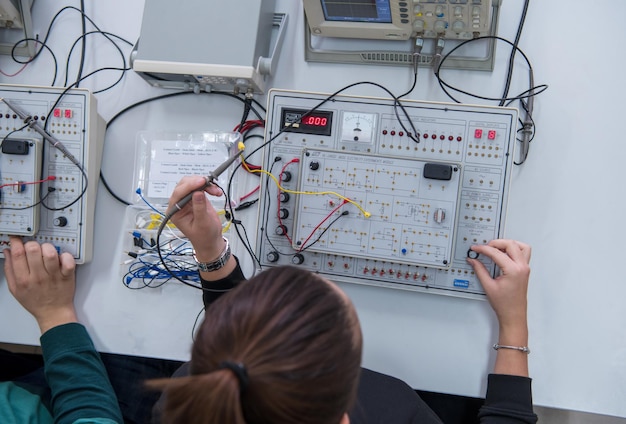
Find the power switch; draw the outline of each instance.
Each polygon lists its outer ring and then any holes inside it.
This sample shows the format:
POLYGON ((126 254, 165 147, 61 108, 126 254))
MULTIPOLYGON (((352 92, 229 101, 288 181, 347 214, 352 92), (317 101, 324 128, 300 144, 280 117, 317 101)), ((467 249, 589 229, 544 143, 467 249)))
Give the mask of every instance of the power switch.
POLYGON ((434 163, 426 163, 424 166, 423 176, 428 179, 443 180, 451 180, 453 171, 451 165, 442 164, 434 163))
POLYGON ((24 155, 28 155, 29 151, 29 142, 25 140, 13 139, 4 139, 1 145, 1 150, 3 154, 24 155))

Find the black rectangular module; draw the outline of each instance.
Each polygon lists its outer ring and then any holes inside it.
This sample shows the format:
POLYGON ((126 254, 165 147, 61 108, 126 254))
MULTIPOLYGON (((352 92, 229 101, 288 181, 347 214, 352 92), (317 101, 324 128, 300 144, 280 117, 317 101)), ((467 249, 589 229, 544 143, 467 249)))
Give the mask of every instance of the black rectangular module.
POLYGON ((434 163, 427 163, 424 165, 423 174, 424 178, 430 179, 441 180, 451 180, 453 171, 451 165, 434 163))
POLYGON ((29 148, 30 142, 25 140, 15 139, 6 139, 2 142, 2 146, 1 150, 3 154, 22 155, 27 155, 29 152, 29 148))
POLYGON ((287 132, 291 132, 326 136, 330 136, 332 132, 332 120, 333 112, 329 111, 315 111, 311 112, 305 109, 284 108, 281 112, 281 129, 287 132))

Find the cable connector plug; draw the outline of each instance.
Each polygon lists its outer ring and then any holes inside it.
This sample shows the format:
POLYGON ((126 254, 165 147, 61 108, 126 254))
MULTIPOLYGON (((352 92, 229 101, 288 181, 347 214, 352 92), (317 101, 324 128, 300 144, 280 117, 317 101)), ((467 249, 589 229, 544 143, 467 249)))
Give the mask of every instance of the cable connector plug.
POLYGON ((441 63, 442 55, 443 50, 445 46, 445 40, 442 38, 438 38, 436 42, 435 50, 435 54, 433 60, 433 72, 436 74, 440 73, 439 72, 439 68, 441 63))
POLYGON ((419 58, 420 58, 424 43, 424 39, 421 37, 416 37, 415 40, 413 47, 413 61, 414 71, 416 74, 419 64, 419 58))
POLYGON ((520 130, 519 129, 521 146, 519 164, 524 163, 528 155, 529 149, 529 145, 533 135, 534 131, 534 124, 531 118, 527 117, 524 121, 520 130))
POLYGON ((139 249, 138 251, 128 251, 127 254, 129 256, 132 258, 136 258, 147 253, 147 250, 143 249, 139 249))
MULTIPOLYGON (((258 199, 254 199, 256 200, 248 201, 244 202, 238 205, 235 209, 235 211, 240 211, 248 208, 252 206, 258 202, 260 200, 258 199)), ((231 219, 229 218, 227 217, 227 219, 231 219)))

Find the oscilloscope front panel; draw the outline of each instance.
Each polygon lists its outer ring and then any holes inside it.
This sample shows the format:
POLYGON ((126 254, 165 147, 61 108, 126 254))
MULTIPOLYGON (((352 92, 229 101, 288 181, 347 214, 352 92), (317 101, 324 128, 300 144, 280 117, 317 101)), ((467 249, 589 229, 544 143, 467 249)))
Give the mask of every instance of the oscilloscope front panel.
MULTIPOLYGON (((303 267, 337 281, 479 298, 483 298, 484 291, 466 260, 470 246, 497 238, 503 234, 517 118, 516 109, 402 100, 403 110, 390 99, 349 96, 337 96, 326 102, 327 94, 274 90, 269 92, 266 134, 263 167, 267 172, 262 179, 256 252, 263 267, 291 264, 303 267)), ((479 257, 492 272, 496 272, 494 263, 479 257)))

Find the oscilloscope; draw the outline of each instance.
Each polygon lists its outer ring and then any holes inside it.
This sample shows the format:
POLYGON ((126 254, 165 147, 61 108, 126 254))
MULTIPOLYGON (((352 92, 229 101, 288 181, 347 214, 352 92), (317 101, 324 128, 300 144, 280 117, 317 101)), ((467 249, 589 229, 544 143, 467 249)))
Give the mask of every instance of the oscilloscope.
POLYGON ((406 40, 412 37, 458 39, 469 39, 489 35, 491 23, 490 13, 492 5, 499 4, 500 0, 330 0, 303 0, 304 10, 312 35, 327 37, 373 39, 398 40, 406 40))

